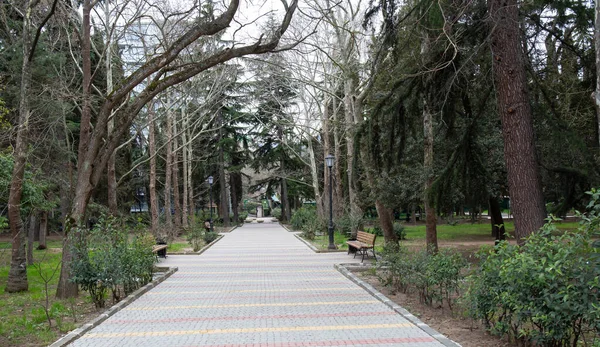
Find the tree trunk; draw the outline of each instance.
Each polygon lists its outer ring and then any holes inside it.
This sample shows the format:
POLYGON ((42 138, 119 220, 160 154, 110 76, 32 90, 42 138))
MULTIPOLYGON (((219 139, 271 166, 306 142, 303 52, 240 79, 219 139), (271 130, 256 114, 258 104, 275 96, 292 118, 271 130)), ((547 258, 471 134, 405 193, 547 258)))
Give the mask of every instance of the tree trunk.
POLYGON ((533 124, 520 41, 518 10, 517 0, 490 0, 489 4, 492 29, 491 42, 494 75, 499 111, 502 124, 504 144, 504 152, 512 210, 515 222, 515 235, 518 242, 523 243, 526 237, 537 230, 543 225, 545 216, 545 208, 535 150, 533 124))
POLYGON ((180 197, 179 186, 179 151, 178 136, 177 117, 175 113, 172 125, 173 135, 173 157, 172 166, 173 170, 172 174, 173 190, 173 197, 175 208, 175 225, 178 234, 181 227, 182 218, 180 197))
POLYGON ((75 197, 69 217, 64 226, 63 247, 61 270, 56 294, 57 298, 70 298, 78 296, 78 286, 74 283, 70 282, 71 274, 70 266, 73 256, 71 250, 71 240, 70 229, 85 225, 84 217, 87 206, 93 187, 90 179, 92 175, 95 158, 91 158, 88 149, 90 145, 92 131, 91 124, 91 84, 92 80, 91 61, 91 34, 90 15, 92 8, 91 0, 84 0, 83 4, 82 37, 81 51, 82 63, 82 78, 83 102, 81 114, 80 137, 78 152, 78 176, 75 193, 75 197))
MULTIPOLYGON (((106 0, 104 4, 105 23, 105 32, 107 36, 105 60, 106 75, 107 91, 113 91, 112 64, 112 38, 111 33, 112 31, 110 26, 111 18, 110 0, 106 0)), ((116 149, 110 155, 107 165, 108 206, 110 214, 114 216, 118 215, 117 194, 117 185, 115 163, 116 165, 116 149)), ((113 133, 114 125, 114 118, 112 114, 108 123, 107 132, 109 136, 113 133)))
POLYGON ((219 127, 218 156, 219 160, 218 164, 219 186, 219 215, 222 220, 225 227, 230 227, 229 208, 229 201, 228 199, 229 195, 227 192, 227 183, 225 169, 225 160, 223 147, 222 143, 223 139, 223 131, 224 122, 223 117, 221 113, 219 113, 218 120, 219 127))
POLYGON ((182 108, 182 129, 180 130, 182 139, 182 155, 183 183, 182 202, 183 200, 182 209, 182 227, 187 229, 188 225, 188 179, 188 153, 187 146, 188 148, 187 140, 187 115, 185 111, 186 104, 182 108))
POLYGON ((596 107, 596 114, 597 128, 598 142, 600 147, 600 72, 600 8, 600 1, 595 1, 595 10, 594 33, 595 61, 596 63, 596 87, 594 95, 594 99, 596 107))
POLYGON ((33 210, 29 218, 28 228, 27 253, 27 265, 33 265, 34 263, 33 251, 34 249, 34 241, 37 224, 36 221, 35 212, 34 214, 33 210))
POLYGON ((47 248, 46 237, 48 233, 48 212, 46 211, 42 211, 40 219, 39 240, 38 250, 39 249, 45 249, 47 248))
POLYGON ((393 209, 388 208, 382 204, 379 200, 375 200, 375 204, 380 224, 383 231, 385 243, 395 243, 397 244, 399 240, 393 229, 393 222, 394 218, 393 213, 393 209))
POLYGON ((172 209, 171 193, 173 164, 172 153, 172 127, 171 123, 172 121, 171 112, 167 110, 166 129, 166 154, 165 173, 164 196, 164 205, 165 223, 169 232, 172 227, 172 220, 171 207, 172 209))
POLYGON ((499 202, 495 197, 490 196, 489 201, 489 212, 492 229, 492 234, 496 241, 496 245, 499 241, 506 240, 504 223, 499 202))
POLYGON ((154 109, 152 102, 148 110, 148 123, 149 128, 148 141, 150 161, 149 184, 150 207, 151 219, 151 229, 154 236, 158 236, 159 224, 159 212, 158 199, 156 191, 156 151, 155 132, 154 109))
POLYGON ((188 178, 188 191, 189 197, 188 195, 189 210, 190 222, 193 227, 195 224, 195 210, 194 193, 194 189, 192 176, 193 160, 193 156, 192 135, 190 129, 188 125, 187 130, 188 146, 187 144, 188 156, 187 174, 188 178))
POLYGON ((436 216, 435 208, 432 204, 430 197, 432 187, 434 180, 433 170, 434 150, 433 125, 433 117, 426 100, 424 100, 423 111, 424 137, 424 169, 426 177, 424 192, 424 201, 426 217, 426 243, 428 251, 432 253, 437 253, 438 249, 437 239, 436 216))
POLYGON ((22 52, 23 56, 19 108, 19 117, 16 142, 14 150, 14 163, 10 186, 8 202, 8 218, 12 239, 12 243, 11 262, 7 282, 6 291, 10 293, 24 291, 28 291, 27 267, 25 236, 21 214, 21 210, 22 188, 27 156, 29 121, 30 116, 29 97, 28 97, 31 80, 31 61, 29 60, 31 45, 31 26, 32 4, 31 0, 28 0, 25 7, 25 15, 23 25, 23 33, 22 52))
MULTIPOLYGON (((354 113, 353 115, 354 103, 353 101, 354 85, 352 77, 347 77, 344 86, 344 91, 345 95, 344 99, 346 142, 346 158, 348 193, 351 214, 356 217, 362 217, 362 212, 357 202, 357 195, 354 168, 354 119, 354 113)), ((355 238, 357 230, 352 230, 352 237, 355 238)))
POLYGON ((342 149, 340 132, 342 131, 339 120, 339 114, 337 106, 337 99, 333 98, 332 102, 333 114, 333 123, 334 153, 336 159, 337 165, 334 165, 334 185, 333 189, 334 193, 334 200, 333 204, 334 210, 334 217, 338 218, 344 216, 344 192, 342 184, 343 180, 342 167, 341 165, 342 161, 342 149))
MULTIPOLYGON (((309 136, 307 137, 308 147, 308 151, 310 163, 310 167, 312 182, 313 193, 315 194, 315 198, 317 210, 317 214, 320 218, 324 218, 326 216, 325 211, 327 210, 323 203, 323 197, 321 196, 319 184, 318 169, 311 137, 309 136)), ((328 151, 327 145, 324 142, 324 152, 327 153, 328 151)), ((322 132, 326 133, 325 128, 322 132)), ((323 188, 327 189, 327 185, 323 188)))

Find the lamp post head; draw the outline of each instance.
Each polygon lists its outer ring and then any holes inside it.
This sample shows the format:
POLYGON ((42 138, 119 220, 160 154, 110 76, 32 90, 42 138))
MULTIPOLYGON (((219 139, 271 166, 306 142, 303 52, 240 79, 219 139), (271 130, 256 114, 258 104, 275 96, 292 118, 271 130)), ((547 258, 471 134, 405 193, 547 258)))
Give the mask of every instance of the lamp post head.
POLYGON ((335 158, 333 155, 330 154, 325 157, 326 165, 330 168, 332 168, 333 164, 334 164, 335 158))
POLYGON ((208 179, 209 186, 210 185, 214 184, 213 183, 213 176, 209 176, 208 179))

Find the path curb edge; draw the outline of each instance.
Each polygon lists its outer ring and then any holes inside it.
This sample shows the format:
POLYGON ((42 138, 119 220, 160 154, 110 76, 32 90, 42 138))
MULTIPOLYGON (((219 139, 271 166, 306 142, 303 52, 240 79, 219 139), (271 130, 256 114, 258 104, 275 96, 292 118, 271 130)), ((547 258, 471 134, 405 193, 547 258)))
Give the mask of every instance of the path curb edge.
POLYGON ((165 280, 179 269, 176 267, 172 267, 161 276, 155 279, 132 293, 118 303, 114 305, 95 318, 78 328, 70 332, 48 346, 49 347, 61 347, 66 346, 82 336, 89 331, 130 304, 142 295, 157 285, 165 280))
POLYGON ((353 282, 367 291, 371 295, 389 307, 409 321, 431 336, 446 347, 462 347, 461 345, 451 340, 447 337, 429 326, 405 309, 388 298, 371 285, 359 278, 350 271, 349 268, 355 268, 359 270, 366 270, 369 266, 362 265, 356 266, 356 264, 335 264, 334 267, 338 271, 353 282))

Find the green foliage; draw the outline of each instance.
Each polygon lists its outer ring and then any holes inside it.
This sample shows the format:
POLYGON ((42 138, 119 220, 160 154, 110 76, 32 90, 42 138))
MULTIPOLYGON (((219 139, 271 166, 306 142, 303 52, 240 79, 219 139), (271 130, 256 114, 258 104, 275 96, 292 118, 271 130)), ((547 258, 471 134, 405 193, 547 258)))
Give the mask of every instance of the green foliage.
POLYGON ((114 303, 152 280, 152 269, 156 259, 152 251, 154 240, 151 235, 139 233, 130 237, 128 231, 119 224, 115 218, 109 217, 102 217, 92 230, 81 229, 74 233, 73 252, 74 256, 71 266, 73 276, 71 280, 81 286, 84 290, 88 291, 95 305, 99 308, 104 307, 107 293, 110 291, 114 303))
POLYGON ((336 220, 335 225, 337 230, 341 233, 347 235, 351 235, 353 231, 359 230, 363 224, 363 220, 362 216, 358 215, 354 215, 350 213, 347 213, 342 216, 336 220))
POLYGON ((271 210, 271 215, 279 220, 281 220, 282 213, 281 208, 275 208, 271 210))
POLYGON ((203 236, 203 239, 206 244, 208 244, 212 242, 218 238, 219 234, 215 232, 205 232, 203 236))
POLYGON ((321 234, 326 231, 326 223, 320 218, 317 215, 315 208, 309 207, 302 207, 294 212, 291 219, 291 223, 294 230, 302 230, 302 236, 309 240, 314 240, 316 236, 321 234))
POLYGON ((290 221, 291 225, 294 230, 301 230, 306 223, 311 219, 316 218, 316 212, 314 208, 307 207, 303 207, 296 210, 293 214, 290 221))
POLYGON ((203 240, 204 232, 202 228, 196 226, 196 227, 191 228, 188 232, 186 236, 186 239, 190 245, 191 245, 194 252, 196 252, 200 250, 204 244, 203 240))
POLYGON ((398 240, 406 240, 406 231, 404 225, 400 223, 396 222, 394 222, 393 225, 393 230, 395 235, 397 236, 398 240))
MULTIPOLYGON (((22 189, 22 200, 21 204, 23 213, 26 213, 33 209, 47 210, 52 208, 56 205, 55 202, 46 198, 44 193, 48 188, 48 184, 45 180, 41 179, 37 173, 32 171, 31 168, 27 167, 24 174, 22 189)), ((5 205, 8 203, 8 199, 10 186, 14 164, 14 160, 11 154, 4 154, 3 152, 0 156, 0 193, 0 204, 5 205)))
POLYGON ((249 212, 243 211, 241 212, 240 212, 238 216, 239 220, 239 221, 237 222, 242 223, 247 219, 249 214, 247 213, 249 212))
MULTIPOLYGON (((550 222, 544 226, 540 232, 532 235, 523 246, 513 245, 503 242, 494 249, 489 249, 478 254, 482 259, 479 269, 468 278, 467 292, 463 299, 468 313, 471 317, 482 320, 494 333, 536 345, 551 346, 576 345, 584 336, 600 338, 600 272, 598 250, 593 245, 588 228, 598 222, 598 216, 592 214, 582 225, 579 231, 558 234, 554 223, 550 222)), ((595 202, 592 206, 595 210, 598 206, 595 202)))
POLYGON ((256 208, 262 205, 260 202, 253 201, 249 201, 244 204, 244 210, 248 213, 255 214, 256 212, 256 208))
POLYGON ((380 279, 384 284, 402 292, 414 290, 419 294, 420 301, 430 306, 436 303, 442 305, 445 301, 451 309, 455 300, 453 295, 459 293, 459 285, 463 279, 462 273, 466 266, 466 260, 458 253, 445 249, 434 255, 424 250, 412 252, 405 247, 393 244, 389 244, 383 247, 382 260, 378 265, 381 274, 380 279))

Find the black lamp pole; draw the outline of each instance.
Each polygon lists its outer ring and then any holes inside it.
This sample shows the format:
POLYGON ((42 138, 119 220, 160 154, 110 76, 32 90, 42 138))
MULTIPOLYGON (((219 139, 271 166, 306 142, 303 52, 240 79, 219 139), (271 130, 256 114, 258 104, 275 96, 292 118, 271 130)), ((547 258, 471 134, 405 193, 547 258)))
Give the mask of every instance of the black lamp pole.
POLYGON ((333 223, 332 194, 332 188, 333 184, 332 179, 332 168, 335 158, 335 157, 330 154, 326 157, 325 156, 326 164, 329 169, 329 223, 328 230, 329 242, 328 249, 338 249, 334 243, 334 228, 333 223))
POLYGON ((212 190, 213 178, 214 177, 210 176, 208 177, 208 181, 210 189, 210 200, 209 204, 210 214, 210 223, 209 221, 210 227, 210 232, 213 232, 213 213, 212 204, 213 206, 212 199, 212 190))

